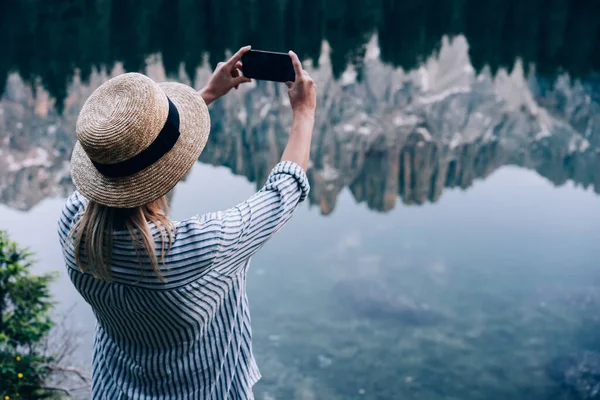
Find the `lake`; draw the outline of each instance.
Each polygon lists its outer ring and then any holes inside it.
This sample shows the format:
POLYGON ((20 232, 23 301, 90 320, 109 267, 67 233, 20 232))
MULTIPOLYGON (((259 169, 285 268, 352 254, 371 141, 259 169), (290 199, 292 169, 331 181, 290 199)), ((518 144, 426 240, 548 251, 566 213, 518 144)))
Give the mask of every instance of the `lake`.
MULTIPOLYGON (((216 1, 212 0, 119 0, 2 0, 0 10, 0 228, 37 254, 36 272, 61 271, 54 288, 57 318, 67 312, 69 328, 81 339, 71 364, 89 369, 95 321, 90 309, 78 296, 65 274, 56 231, 58 212, 73 188, 68 168, 77 115, 85 99, 106 79, 127 71, 142 71, 157 81, 176 80, 201 89, 216 64, 244 44, 274 52, 295 49, 318 84, 318 108, 309 173, 312 191, 291 222, 254 257, 247 286, 253 319, 254 350, 263 378, 254 388, 257 399, 573 400, 600 399, 600 94, 600 2, 579 0, 420 0, 303 0, 216 1)), ((211 105, 212 132, 206 149, 188 176, 171 193, 172 218, 176 220, 235 205, 259 189, 283 152, 292 118, 285 85, 255 81, 211 105)))

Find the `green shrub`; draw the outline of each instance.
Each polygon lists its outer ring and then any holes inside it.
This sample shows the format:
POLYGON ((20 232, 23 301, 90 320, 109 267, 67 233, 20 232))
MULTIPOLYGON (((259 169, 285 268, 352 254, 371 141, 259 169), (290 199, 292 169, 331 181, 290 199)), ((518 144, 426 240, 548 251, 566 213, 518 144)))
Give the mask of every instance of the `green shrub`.
POLYGON ((38 275, 31 273, 32 254, 9 239, 7 232, 0 231, 0 400, 21 398, 26 399, 37 399, 51 397, 53 393, 42 388, 50 371, 51 358, 45 354, 45 340, 53 325, 49 312, 53 304, 48 286, 54 278, 52 274, 38 275))

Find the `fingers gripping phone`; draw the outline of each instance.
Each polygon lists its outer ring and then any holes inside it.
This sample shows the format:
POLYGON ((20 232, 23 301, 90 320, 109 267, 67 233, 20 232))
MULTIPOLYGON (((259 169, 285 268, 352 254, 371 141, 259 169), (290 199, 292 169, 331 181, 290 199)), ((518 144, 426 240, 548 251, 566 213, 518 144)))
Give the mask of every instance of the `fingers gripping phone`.
POLYGON ((280 53, 255 50, 251 50, 242 55, 242 71, 245 76, 252 79, 282 82, 295 81, 295 71, 290 56, 285 53, 280 53))

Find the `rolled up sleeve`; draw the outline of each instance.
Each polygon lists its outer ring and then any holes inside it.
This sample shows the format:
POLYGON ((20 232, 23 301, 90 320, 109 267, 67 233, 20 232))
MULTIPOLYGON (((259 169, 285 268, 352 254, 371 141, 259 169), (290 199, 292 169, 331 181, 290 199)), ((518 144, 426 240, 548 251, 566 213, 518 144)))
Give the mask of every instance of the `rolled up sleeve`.
POLYGON ((270 174, 263 188, 246 201, 222 213, 217 213, 217 217, 220 221, 219 242, 215 263, 225 272, 237 272, 244 260, 252 256, 260 247, 289 221, 298 205, 307 198, 310 187, 305 172, 298 164, 288 161, 277 164, 270 174))

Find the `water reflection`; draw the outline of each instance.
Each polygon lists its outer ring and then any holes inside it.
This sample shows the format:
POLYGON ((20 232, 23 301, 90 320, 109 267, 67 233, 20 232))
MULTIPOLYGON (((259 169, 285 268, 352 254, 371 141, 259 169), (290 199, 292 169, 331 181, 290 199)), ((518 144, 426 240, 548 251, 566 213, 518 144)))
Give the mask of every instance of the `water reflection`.
MULTIPOLYGON (((61 270, 62 260, 55 236, 55 216, 72 187, 68 165, 77 115, 87 96, 107 78, 130 70, 142 70, 157 80, 173 79, 200 87, 227 49, 250 42, 256 47, 282 51, 292 46, 306 59, 319 87, 319 110, 309 173, 312 186, 309 202, 328 218, 302 206, 291 230, 282 230, 253 261, 249 286, 255 326, 255 349, 264 378, 255 390, 259 399, 448 399, 593 399, 600 361, 597 249, 600 182, 600 45, 597 1, 369 0, 244 1, 180 0, 121 1, 103 0, 0 0, 0 229, 8 229, 20 243, 31 246, 40 259, 38 270, 61 270)), ((175 220, 235 204, 261 185, 283 150, 291 120, 284 86, 260 83, 233 93, 211 106, 212 132, 205 153, 171 198, 175 220)), ((78 360, 89 366, 93 320, 89 307, 79 301, 75 313, 84 340, 78 360)), ((64 275, 55 288, 56 298, 65 309, 80 299, 64 275)))
POLYGON ((477 72, 488 64, 494 72, 502 67, 511 68, 517 56, 527 65, 534 62, 539 73, 552 75, 564 70, 576 76, 584 76, 600 68, 600 32, 597 20, 600 5, 594 0, 504 0, 485 1, 477 0, 368 0, 306 0, 300 1, 269 0, 253 1, 233 0, 226 2, 207 0, 147 0, 142 8, 136 0, 47 0, 25 1, 6 0, 0 4, 0 85, 4 85, 9 71, 18 70, 29 83, 41 78, 43 86, 61 103, 68 96, 67 85, 78 67, 85 82, 90 78, 94 67, 111 67, 118 61, 122 61, 126 70, 143 70, 147 55, 161 52, 167 74, 176 74, 182 62, 192 80, 204 54, 208 52, 212 65, 221 60, 226 50, 250 43, 259 48, 278 50, 296 49, 302 57, 318 60, 324 39, 332 46, 332 69, 335 77, 341 76, 348 64, 361 65, 367 42, 373 33, 378 33, 382 60, 407 69, 413 69, 439 46, 442 35, 464 34, 471 45, 470 56, 477 72))
MULTIPOLYGON (((339 192, 347 186, 357 202, 366 202, 370 209, 385 211, 393 209, 399 196, 406 205, 437 201, 445 188, 458 187, 466 190, 478 179, 484 179, 503 165, 515 165, 535 170, 558 186, 571 181, 600 193, 600 104, 597 98, 600 87, 590 80, 574 81, 563 75, 552 81, 525 72, 521 61, 517 60, 510 73, 501 68, 494 76, 487 68, 477 74, 471 63, 468 44, 462 35, 451 40, 445 37, 438 52, 429 57, 419 68, 407 71, 387 65, 380 60, 380 48, 375 37, 366 45, 359 80, 356 69, 349 67, 338 80, 333 73, 331 50, 326 43, 316 65, 310 68, 319 86, 319 109, 309 176, 314 186, 309 199, 325 214, 333 212, 339 192)), ((125 71, 119 63, 111 71, 92 72, 85 83, 77 74, 69 87, 62 114, 57 113, 52 96, 38 84, 34 90, 17 74, 10 75, 0 106, 2 129, 0 151, 0 202, 25 211, 46 197, 64 195, 72 189, 68 166, 76 116, 86 97, 106 78, 125 71)), ((282 152, 291 120, 286 93, 281 85, 261 83, 232 94, 212 106, 212 132, 201 162, 227 167, 260 186, 282 152)), ((146 60, 146 72, 156 80, 173 79, 192 83, 184 70, 168 75, 159 56, 155 55, 146 60)), ((210 66, 204 65, 195 70, 196 86, 201 85, 210 73, 210 66)))

